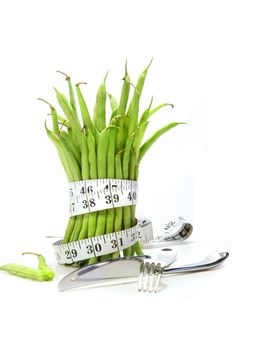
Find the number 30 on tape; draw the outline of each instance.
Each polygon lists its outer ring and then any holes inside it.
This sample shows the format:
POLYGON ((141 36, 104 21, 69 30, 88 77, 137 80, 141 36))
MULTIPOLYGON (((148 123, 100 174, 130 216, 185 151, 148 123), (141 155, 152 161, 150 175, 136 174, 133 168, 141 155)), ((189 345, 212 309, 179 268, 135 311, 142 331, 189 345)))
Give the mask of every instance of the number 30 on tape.
POLYGON ((70 216, 74 216, 106 209, 127 206, 133 205, 137 203, 137 181, 114 179, 97 179, 95 180, 86 180, 73 182, 69 183, 70 207, 70 216))

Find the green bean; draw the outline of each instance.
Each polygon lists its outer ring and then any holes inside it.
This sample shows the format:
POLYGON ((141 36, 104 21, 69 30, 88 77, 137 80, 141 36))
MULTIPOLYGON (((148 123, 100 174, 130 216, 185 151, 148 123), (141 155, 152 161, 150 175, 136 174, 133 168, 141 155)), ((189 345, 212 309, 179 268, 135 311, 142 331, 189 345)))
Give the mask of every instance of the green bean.
POLYGON ((140 75, 138 79, 134 93, 128 109, 127 115, 130 117, 130 124, 128 136, 129 137, 133 134, 135 129, 136 129, 138 122, 139 106, 139 102, 140 98, 143 88, 147 74, 149 68, 152 62, 152 59, 149 64, 146 68, 140 75))
MULTIPOLYGON (((117 129, 112 127, 109 131, 109 141, 107 153, 107 178, 111 178, 114 179, 115 177, 115 149, 116 135, 117 129)), ((114 231, 114 216, 115 212, 114 208, 112 208, 107 210, 106 232, 106 233, 110 233, 114 231)))
POLYGON ((94 110, 94 114, 93 121, 95 126, 100 133, 101 131, 105 129, 106 125, 106 88, 105 84, 108 73, 108 71, 103 81, 98 90, 96 98, 96 102, 94 110))
MULTIPOLYGON (((69 182, 70 182, 74 181, 76 177, 79 178, 81 174, 76 174, 73 170, 73 168, 71 165, 75 164, 70 162, 72 161, 67 157, 67 154, 65 154, 65 150, 61 145, 59 141, 59 138, 50 131, 45 124, 46 131, 48 136, 54 144, 56 147, 63 166, 69 182)), ((68 221, 67 227, 64 236, 63 243, 68 243, 73 235, 74 230, 76 222, 76 217, 70 217, 68 221)), ((75 231, 79 228, 77 227, 76 227, 75 231)))
MULTIPOLYGON (((82 179, 87 181, 90 177, 89 157, 88 152, 88 147, 86 138, 83 134, 82 140, 81 159, 81 160, 82 179)), ((88 234, 89 217, 89 213, 85 213, 83 217, 82 227, 78 238, 80 240, 87 238, 88 234)))
POLYGON ((91 132, 94 137, 95 137, 95 127, 91 119, 89 111, 86 104, 85 99, 84 99, 81 91, 79 85, 85 83, 80 83, 76 84, 76 90, 79 104, 82 117, 83 123, 87 131, 89 128, 91 132))
MULTIPOLYGON (((98 179, 102 179, 107 177, 107 149, 108 145, 109 129, 104 129, 101 133, 99 137, 97 149, 97 165, 98 179)), ((106 210, 102 210, 98 212, 97 221, 96 231, 95 235, 101 235, 105 233, 106 223, 106 210)))
MULTIPOLYGON (((135 180, 135 172, 137 161, 136 153, 135 152, 133 148, 132 147, 130 154, 130 168, 129 172, 130 176, 128 177, 132 180, 135 180)), ((131 225, 132 227, 136 224, 135 213, 136 209, 136 205, 132 205, 130 208, 131 221, 131 225)), ((134 254, 134 244, 131 248, 131 256, 135 255, 134 254)))
MULTIPOLYGON (((135 150, 132 147, 130 154, 130 168, 129 172, 130 176, 128 177, 132 180, 135 180, 136 172, 137 158, 135 150)), ((136 225, 135 213, 136 209, 136 205, 132 205, 130 208, 131 221, 131 225, 132 227, 136 225)), ((135 255, 134 254, 135 248, 134 244, 131 248, 131 256, 135 255)))
POLYGON ((150 103, 148 107, 143 113, 140 119, 139 124, 140 125, 149 119, 149 115, 153 100, 153 98, 152 96, 150 103))
MULTIPOLYGON (((70 168, 72 172, 73 181, 80 181, 82 178, 81 171, 77 161, 74 156, 69 150, 63 139, 60 139, 60 144, 62 152, 62 153, 65 157, 66 161, 69 165, 70 168)), ((78 237, 82 227, 83 215, 79 215, 76 219, 74 225, 74 227, 71 233, 70 241, 74 241, 78 240, 78 237)))
POLYGON ((150 117, 155 113, 162 108, 168 106, 172 106, 170 107, 174 108, 174 105, 169 103, 164 103, 159 105, 153 109, 150 110, 149 117, 150 117))
POLYGON ((128 138, 124 152, 122 163, 123 163, 123 178, 125 179, 129 179, 129 167, 130 153, 131 149, 134 139, 132 136, 129 138, 128 138))
POLYGON ((74 93, 71 82, 71 80, 70 76, 69 76, 65 73, 61 71, 56 71, 59 73, 65 76, 65 80, 68 82, 68 86, 70 99, 70 103, 75 113, 77 113, 76 104, 74 93))
MULTIPOLYGON (((114 232, 117 232, 122 230, 123 228, 123 221, 122 223, 123 217, 123 207, 118 207, 116 208, 115 209, 114 228, 114 232)), ((120 153, 117 153, 115 157, 115 175, 116 179, 122 179, 122 168, 121 157, 120 153)), ((119 257, 119 253, 117 252, 112 254, 112 258, 116 258, 119 257)))
POLYGON ((112 94, 108 93, 108 95, 110 102, 112 112, 116 111, 117 114, 118 107, 118 103, 116 99, 112 94))
POLYGON ((109 128, 105 128, 101 133, 99 137, 97 148, 97 170, 98 178, 101 179, 102 179, 107 177, 107 151, 109 136, 109 128))
POLYGON ((76 159, 80 167, 81 163, 81 154, 79 149, 76 145, 76 143, 72 140, 72 136, 68 134, 68 133, 64 131, 60 131, 60 136, 65 142, 67 146, 76 159))
MULTIPOLYGON (((130 87, 130 78, 128 74, 127 67, 127 62, 126 60, 125 67, 125 75, 123 79, 123 84, 120 99, 118 108, 117 113, 117 115, 121 116, 125 116, 128 101, 129 97, 130 87)), ((116 146, 117 150, 118 151, 122 150, 125 142, 124 127, 124 119, 120 118, 118 124, 119 128, 117 132, 116 146)))
POLYGON ((63 117, 59 115, 57 115, 58 119, 58 122, 62 125, 68 128, 68 129, 71 128, 69 121, 64 117, 63 117))
POLYGON ((60 93, 55 87, 54 89, 56 93, 57 100, 59 104, 66 116, 69 121, 72 128, 76 135, 79 135, 81 131, 81 126, 79 121, 71 105, 64 94, 60 93))
POLYGON ((179 122, 174 122, 165 126, 154 133, 141 147, 139 153, 139 164, 145 154, 154 143, 156 142, 158 138, 171 129, 180 124, 185 124, 187 123, 179 122))
POLYGON ((40 100, 48 104, 50 108, 52 119, 53 129, 53 133, 57 135, 59 135, 58 117, 56 110, 49 102, 41 98, 38 98, 38 100, 40 100))
POLYGON ((90 177, 90 170, 89 159, 88 146, 86 138, 83 134, 81 140, 82 143, 81 154, 81 170, 82 180, 88 180, 90 177))
POLYGON ((69 218, 67 226, 64 234, 63 243, 69 243, 70 241, 71 236, 74 229, 74 227, 76 220, 76 216, 74 216, 69 218))
POLYGON ((62 152, 63 152, 67 160, 72 172, 74 179, 73 181, 79 181, 82 179, 80 167, 78 162, 76 158, 72 152, 69 149, 65 141, 61 138, 59 139, 61 146, 62 152))
POLYGON ((80 238, 79 237, 82 227, 84 215, 82 214, 83 215, 78 215, 76 218, 75 224, 70 238, 70 242, 76 241, 80 238))
POLYGON ((135 134, 133 143, 133 147, 135 154, 135 155, 137 159, 139 155, 139 151, 144 135, 149 123, 149 121, 146 121, 144 122, 138 126, 135 134))
POLYGON ((65 156, 60 146, 59 140, 58 136, 57 136, 50 131, 47 127, 46 123, 45 121, 45 126, 46 132, 49 138, 56 148, 62 164, 64 168, 65 172, 69 182, 72 181, 73 181, 73 175, 65 156))
MULTIPOLYGON (((126 146, 124 152, 122 163, 123 173, 123 179, 129 179, 129 171, 130 151, 132 146, 133 140, 133 139, 131 136, 127 141, 126 146)), ((123 209, 123 216, 124 228, 127 229, 131 227, 132 226, 131 219, 131 207, 129 206, 125 206, 123 209)), ((128 257, 131 253, 131 248, 126 248, 124 251, 124 255, 128 257)))
MULTIPOLYGON (((97 164, 96 145, 95 140, 90 130, 88 130, 87 136, 87 140, 89 156, 90 177, 90 179, 97 179, 97 164)), ((96 228, 97 216, 97 212, 91 212, 89 216, 88 237, 90 238, 94 236, 95 236, 96 228)))
POLYGON ((40 281, 48 281, 53 279, 55 274, 54 271, 47 266, 44 258, 42 255, 33 253, 23 253, 26 254, 33 254, 37 255, 39 260, 39 264, 38 269, 36 269, 30 268, 26 266, 15 264, 9 263, 11 264, 6 264, 2 266, 0 266, 0 270, 2 270, 14 275, 21 277, 27 278, 40 281))
MULTIPOLYGON (((87 140, 89 156, 90 180, 91 179, 96 179, 98 178, 97 171, 97 163, 96 144, 95 139, 92 134, 92 133, 89 128, 87 134, 87 140)), ((89 214, 88 231, 88 238, 94 237, 96 232, 97 216, 98 212, 92 212, 89 214)), ((97 259, 98 258, 94 257, 89 259, 88 264, 92 264, 97 262, 97 259)))

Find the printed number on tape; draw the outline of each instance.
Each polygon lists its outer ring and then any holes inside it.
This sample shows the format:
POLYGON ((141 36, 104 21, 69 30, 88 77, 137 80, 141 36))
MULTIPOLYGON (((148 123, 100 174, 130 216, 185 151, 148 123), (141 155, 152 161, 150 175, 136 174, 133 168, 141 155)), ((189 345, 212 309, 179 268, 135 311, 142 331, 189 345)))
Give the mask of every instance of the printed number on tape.
POLYGON ((97 179, 95 180, 86 180, 73 182, 69 183, 70 205, 70 216, 74 216, 106 209, 127 206, 133 205, 137 203, 137 181, 113 179, 97 179))
POLYGON ((135 226, 129 229, 121 231, 85 239, 77 241, 64 244, 59 241, 53 244, 53 246, 57 260, 59 264, 68 264, 80 261, 94 257, 98 257, 106 254, 110 254, 115 252, 119 252, 133 245, 138 241, 139 237, 139 232, 137 226, 135 226))

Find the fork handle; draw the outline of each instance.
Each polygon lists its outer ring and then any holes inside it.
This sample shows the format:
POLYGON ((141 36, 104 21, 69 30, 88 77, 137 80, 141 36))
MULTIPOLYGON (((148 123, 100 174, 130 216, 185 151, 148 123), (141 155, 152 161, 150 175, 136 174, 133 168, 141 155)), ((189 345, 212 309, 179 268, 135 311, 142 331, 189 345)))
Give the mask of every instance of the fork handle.
POLYGON ((182 266, 173 268, 165 268, 163 274, 166 275, 178 273, 193 272, 195 272, 205 270, 216 267, 222 264, 225 259, 228 258, 229 254, 228 252, 221 252, 223 253, 219 253, 219 257, 217 259, 213 259, 209 256, 203 260, 198 263, 195 263, 182 266))

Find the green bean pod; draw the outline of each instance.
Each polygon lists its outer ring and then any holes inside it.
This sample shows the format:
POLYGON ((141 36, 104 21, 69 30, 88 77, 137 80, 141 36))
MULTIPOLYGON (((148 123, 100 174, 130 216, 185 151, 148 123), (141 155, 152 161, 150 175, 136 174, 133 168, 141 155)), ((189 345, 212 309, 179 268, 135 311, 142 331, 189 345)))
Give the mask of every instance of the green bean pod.
POLYGON ((95 126, 99 132, 102 132, 106 127, 106 88, 105 84, 108 73, 107 73, 102 83, 99 88, 97 93, 95 106, 94 109, 94 114, 93 121, 95 126))
MULTIPOLYGON (((39 268, 35 269, 25 266, 11 263, 0 266, 0 270, 5 271, 11 274, 21 277, 40 281, 48 281, 53 279, 55 274, 53 270, 49 268, 46 264, 45 259, 42 255, 38 254, 30 253, 31 254, 37 255, 39 260, 39 268)), ((23 253, 26 254, 30 254, 28 253, 23 253)))
MULTIPOLYGON (((81 159, 81 160, 82 179, 86 180, 90 179, 90 171, 89 158, 87 141, 85 136, 83 134, 82 140, 81 159)), ((89 215, 89 213, 87 213, 83 215, 83 220, 81 230, 78 237, 78 241, 84 239, 88 237, 89 215)))
POLYGON ((163 127, 154 133, 141 147, 139 153, 139 164, 145 154, 150 148, 158 139, 160 137, 165 133, 176 126, 181 124, 185 124, 187 123, 179 122, 172 122, 174 123, 169 123, 169 124, 163 127))
POLYGON ((68 85, 69 95, 70 99, 70 103, 73 110, 76 115, 77 113, 76 104, 73 88, 71 82, 71 78, 67 74, 63 72, 58 70, 57 73, 59 73, 65 76, 65 80, 67 81, 68 85))
POLYGON ((173 107, 172 108, 173 110, 174 106, 174 105, 170 103, 165 103, 158 105, 158 106, 150 110, 149 114, 149 118, 150 117, 162 108, 166 107, 167 106, 173 107))
POLYGON ((65 142, 68 148, 74 156, 76 159, 79 165, 80 167, 81 165, 81 154, 80 150, 76 145, 76 144, 73 140, 71 135, 64 131, 60 131, 60 136, 65 142))
MULTIPOLYGON (((109 129, 104 129, 101 133, 98 140, 97 153, 97 165, 98 179, 102 179, 107 177, 107 152, 109 133, 109 129)), ((105 233, 106 225, 106 210, 102 210, 98 212, 97 220, 96 231, 95 235, 101 235, 105 233)))
POLYGON ((112 112, 116 111, 117 114, 118 107, 118 103, 116 99, 112 94, 108 93, 109 101, 110 99, 110 104, 112 112))
POLYGON ((55 88, 54 89, 56 93, 57 100, 60 106, 65 114, 71 125, 73 130, 76 135, 79 135, 81 131, 81 126, 79 121, 69 101, 68 101, 66 96, 61 93, 55 88))
POLYGON ((150 103, 148 107, 143 113, 140 119, 139 124, 140 125, 147 121, 149 118, 150 111, 153 100, 153 98, 152 96, 150 103))
MULTIPOLYGON (((107 178, 115 179, 115 149, 117 128, 111 128, 109 131, 109 140, 107 154, 107 178)), ((114 208, 112 208, 107 210, 106 231, 106 233, 109 233, 114 232, 114 218, 115 212, 114 208)), ((115 121, 114 119, 113 122, 115 121)))
POLYGON ((132 99, 129 106, 127 114, 130 118, 130 126, 128 136, 128 138, 133 134, 137 126, 138 122, 139 107, 139 103, 141 95, 145 81, 147 74, 149 68, 152 62, 152 60, 151 60, 148 66, 143 71, 140 75, 137 82, 132 99))
POLYGON ((76 83, 76 91, 80 108, 83 123, 86 129, 86 133, 88 129, 89 129, 94 137, 95 137, 96 132, 95 131, 95 127, 91 119, 89 111, 84 98, 81 91, 80 86, 78 86, 82 83, 78 83, 77 85, 76 83))
MULTIPOLYGON (((98 178, 97 167, 97 160, 96 143, 94 138, 90 130, 88 130, 87 136, 87 140, 89 156, 90 177, 90 179, 96 179, 98 178)), ((96 228, 97 216, 97 212, 90 212, 89 216, 88 237, 90 238, 94 236, 95 236, 96 228)))
MULTIPOLYGON (((130 87, 130 78, 127 69, 127 62, 126 60, 125 69, 125 75, 123 79, 123 83, 119 104, 117 112, 117 115, 124 117, 126 113, 126 110, 129 97, 130 87)), ((125 140, 124 125, 124 120, 125 119, 121 118, 118 120, 118 124, 119 128, 117 132, 116 145, 116 147, 118 152, 123 149, 126 139, 125 140)))

